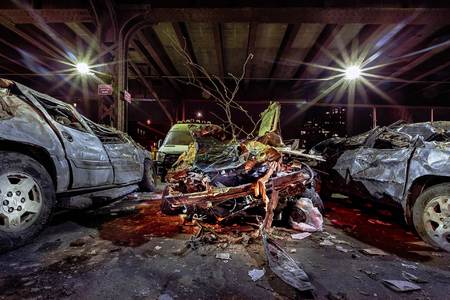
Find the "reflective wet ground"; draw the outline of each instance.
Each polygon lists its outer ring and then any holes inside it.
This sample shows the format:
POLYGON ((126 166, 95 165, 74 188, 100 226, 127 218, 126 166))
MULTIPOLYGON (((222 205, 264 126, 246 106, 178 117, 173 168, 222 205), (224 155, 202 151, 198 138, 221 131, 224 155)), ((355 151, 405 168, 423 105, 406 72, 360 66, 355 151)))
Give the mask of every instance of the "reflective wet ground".
POLYGON ((378 248, 402 258, 414 261, 430 261, 436 253, 432 247, 425 243, 414 233, 413 228, 409 227, 405 222, 402 214, 394 209, 384 208, 377 209, 372 206, 364 206, 357 208, 353 205, 337 200, 327 202, 327 211, 326 215, 331 225, 342 230, 346 234, 373 247, 378 248))
POLYGON ((160 213, 157 195, 138 194, 119 203, 87 212, 63 212, 56 216, 52 223, 38 239, 22 248, 0 256, 0 299, 40 298, 45 299, 207 299, 215 298, 231 299, 306 299, 310 298, 327 299, 446 299, 450 293, 450 254, 433 249, 421 241, 404 223, 400 213, 386 209, 354 204, 336 200, 326 202, 325 231, 320 233, 315 233, 303 240, 293 240, 285 229, 274 229, 273 236, 303 268, 310 277, 315 289, 313 293, 299 293, 281 281, 267 266, 260 239, 254 236, 254 226, 233 223, 225 227, 211 226, 208 238, 200 242, 192 243, 192 236, 200 228, 193 222, 187 222, 178 216, 165 216, 160 213), (398 293, 389 289, 382 283, 383 279, 405 280, 406 273, 419 277, 421 290, 407 293, 398 293), (266 274, 255 283, 248 275, 248 270, 265 268, 266 274), (383 255, 370 255, 362 253, 363 249, 379 249, 384 251, 383 255), (216 258, 217 253, 229 253, 232 259, 224 260, 216 258), (215 234, 216 239, 211 238, 211 231, 215 234))

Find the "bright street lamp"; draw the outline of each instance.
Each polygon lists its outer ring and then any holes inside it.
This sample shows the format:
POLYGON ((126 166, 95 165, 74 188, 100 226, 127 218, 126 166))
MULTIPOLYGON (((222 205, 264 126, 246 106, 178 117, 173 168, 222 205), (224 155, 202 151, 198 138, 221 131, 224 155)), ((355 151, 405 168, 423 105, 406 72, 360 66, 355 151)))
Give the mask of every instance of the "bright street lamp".
POLYGON ((76 67, 77 71, 82 75, 91 74, 90 68, 86 63, 82 62, 78 63, 77 62, 76 67))
POLYGON ((347 67, 345 70, 345 79, 349 80, 353 80, 358 79, 361 75, 361 69, 360 67, 356 65, 354 65, 347 67))

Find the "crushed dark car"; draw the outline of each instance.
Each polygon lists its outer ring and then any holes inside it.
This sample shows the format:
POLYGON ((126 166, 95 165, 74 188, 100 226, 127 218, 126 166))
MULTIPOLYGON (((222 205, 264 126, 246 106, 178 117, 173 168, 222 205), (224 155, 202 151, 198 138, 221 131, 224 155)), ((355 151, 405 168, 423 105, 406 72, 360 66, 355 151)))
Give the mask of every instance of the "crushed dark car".
POLYGON ((184 214, 188 219, 221 224, 247 217, 257 221, 270 267, 282 280, 299 290, 309 290, 313 288, 307 276, 295 262, 269 235, 273 221, 284 221, 293 229, 313 232, 322 230, 322 216, 318 209, 322 207, 321 199, 316 191, 315 173, 308 165, 301 161, 306 156, 285 147, 279 134, 279 126, 280 105, 274 102, 262 113, 260 130, 258 136, 252 139, 237 140, 229 137, 223 128, 213 124, 199 128, 194 128, 193 133, 194 141, 171 168, 166 177, 167 185, 162 198, 162 211, 167 214, 184 214))
POLYGON ((334 138, 323 141, 311 149, 310 154, 321 155, 327 160, 318 164, 318 169, 327 172, 327 176, 322 177, 324 190, 339 192, 399 206, 403 209, 406 221, 415 227, 417 232, 423 240, 436 247, 450 251, 450 122, 441 121, 409 124, 399 121, 389 126, 383 127, 377 127, 365 133, 347 138, 334 138))
POLYGON ((284 155, 285 150, 280 137, 277 132, 280 107, 278 103, 273 103, 262 115, 263 122, 258 137, 239 141, 231 139, 220 126, 212 124, 200 128, 194 127, 193 137, 195 142, 190 145, 188 150, 182 154, 169 171, 166 177, 167 185, 163 197, 163 211, 167 213, 182 213, 200 219, 211 219, 222 222, 229 218, 237 216, 252 208, 263 207, 267 213, 265 222, 266 228, 270 228, 271 220, 266 219, 271 215, 282 219, 282 209, 294 203, 302 197, 310 199, 316 206, 321 207, 321 201, 315 190, 315 173, 309 166, 296 157, 284 155))

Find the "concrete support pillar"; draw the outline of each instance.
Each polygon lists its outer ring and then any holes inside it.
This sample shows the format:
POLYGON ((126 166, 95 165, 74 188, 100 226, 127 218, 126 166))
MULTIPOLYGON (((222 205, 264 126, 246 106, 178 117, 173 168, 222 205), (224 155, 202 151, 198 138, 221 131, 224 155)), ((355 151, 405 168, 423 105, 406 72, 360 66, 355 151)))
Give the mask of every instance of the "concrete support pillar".
POLYGON ((124 34, 121 32, 119 39, 119 45, 117 49, 116 61, 117 63, 116 68, 117 66, 117 89, 115 92, 115 105, 116 125, 117 129, 123 131, 125 130, 126 116, 126 104, 121 95, 123 90, 127 89, 127 64, 126 60, 127 56, 127 50, 128 46, 125 40, 124 34))
POLYGON ((115 12, 115 6, 113 0, 90 0, 89 2, 91 10, 96 22, 96 33, 97 42, 93 42, 95 43, 100 53, 105 53, 104 50, 108 53, 107 57, 99 57, 100 61, 96 63, 105 64, 101 68, 102 76, 98 75, 103 83, 112 84, 113 86, 113 96, 98 96, 99 105, 98 118, 99 122, 110 125, 117 125, 117 109, 115 103, 115 94, 117 91, 117 68, 111 62, 117 61, 117 51, 113 52, 113 48, 105 47, 106 44, 110 45, 114 43, 118 40, 118 34, 119 28, 118 19, 115 12))
POLYGON ((373 106, 372 109, 372 126, 374 129, 377 125, 377 110, 375 106, 373 106))
MULTIPOLYGON (((128 19, 121 20, 119 28, 120 28, 118 35, 118 46, 116 50, 116 55, 115 59, 116 63, 116 76, 115 99, 115 105, 116 125, 117 129, 125 131, 127 127, 127 115, 128 103, 123 100, 122 92, 128 89, 128 76, 127 72, 129 63, 127 62, 128 52, 128 48, 130 40, 136 32, 147 26, 153 26, 148 20, 148 15, 152 13, 150 10, 141 12, 128 19)), ((140 76, 141 80, 150 93, 157 101, 170 121, 173 123, 173 119, 170 113, 160 100, 150 83, 143 77, 138 68, 133 67, 133 63, 130 63, 130 67, 140 76)))

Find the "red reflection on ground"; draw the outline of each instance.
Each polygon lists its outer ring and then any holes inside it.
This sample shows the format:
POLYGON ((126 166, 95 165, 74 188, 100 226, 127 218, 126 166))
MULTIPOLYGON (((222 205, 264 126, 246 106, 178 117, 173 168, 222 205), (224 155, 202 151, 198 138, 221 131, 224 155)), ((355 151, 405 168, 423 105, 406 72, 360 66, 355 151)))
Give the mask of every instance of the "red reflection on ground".
MULTIPOLYGON (((153 237, 172 237, 177 234, 181 233, 188 234, 193 234, 199 231, 201 228, 192 222, 186 222, 181 216, 177 215, 171 216, 163 214, 160 210, 160 200, 150 200, 140 205, 140 209, 138 213, 134 215, 129 215, 117 218, 107 222, 102 225, 100 231, 100 238, 111 241, 116 245, 120 245, 134 247, 144 244, 153 237)), ((255 227, 244 224, 235 224, 224 226, 217 224, 203 224, 204 227, 209 229, 213 233, 221 235, 239 235, 243 233, 255 231, 255 227)))
POLYGON ((431 256, 421 253, 417 253, 417 251, 436 251, 435 249, 425 244, 401 218, 401 215, 384 210, 381 211, 372 209, 356 208, 353 205, 342 202, 328 201, 325 205, 327 209, 326 216, 333 226, 341 228, 349 235, 365 243, 407 259, 422 261, 430 260, 431 256))
POLYGON ((185 225, 181 216, 170 216, 162 214, 160 210, 160 201, 150 201, 141 207, 140 211, 136 215, 121 217, 103 224, 100 231, 101 238, 111 241, 116 244, 130 246, 138 246, 149 240, 152 236, 159 237, 171 237, 179 233, 186 233, 191 234, 196 230, 195 226, 185 225))

